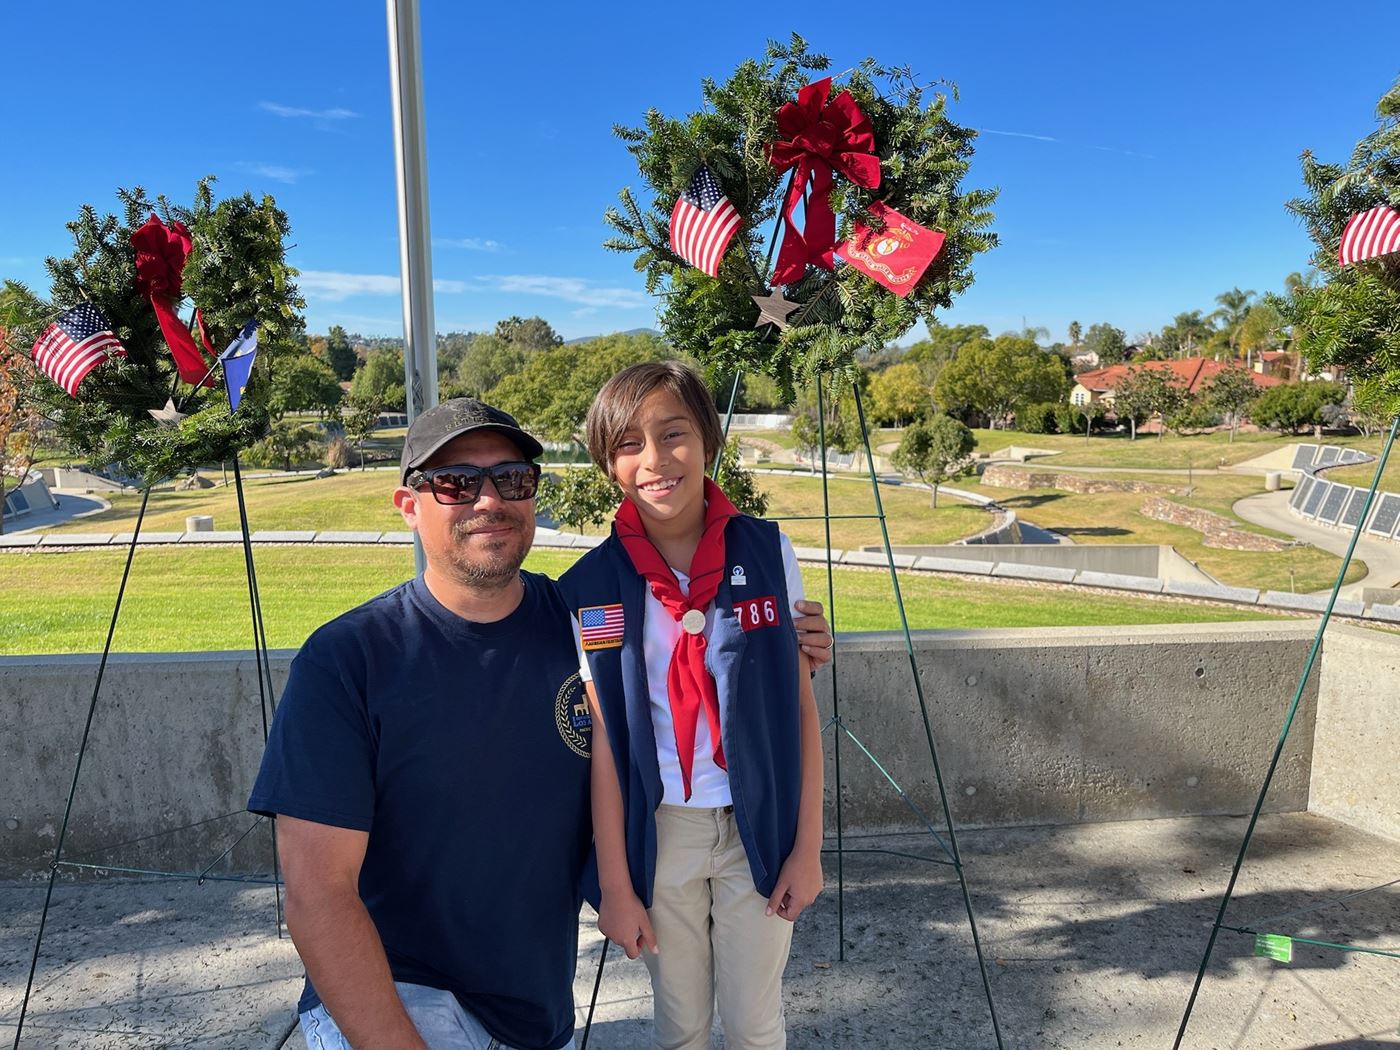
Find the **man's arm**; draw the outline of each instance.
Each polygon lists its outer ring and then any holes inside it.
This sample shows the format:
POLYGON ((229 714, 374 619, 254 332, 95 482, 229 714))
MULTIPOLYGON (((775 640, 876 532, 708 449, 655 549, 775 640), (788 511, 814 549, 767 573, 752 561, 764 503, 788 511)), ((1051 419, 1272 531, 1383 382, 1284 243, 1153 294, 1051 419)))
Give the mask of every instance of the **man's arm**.
POLYGON ((352 1046, 410 1050, 428 1050, 399 999, 379 934, 358 893, 358 880, 368 841, 368 833, 310 822, 288 816, 277 817, 278 849, 286 884, 285 912, 288 929, 313 985, 328 1012, 352 1046))

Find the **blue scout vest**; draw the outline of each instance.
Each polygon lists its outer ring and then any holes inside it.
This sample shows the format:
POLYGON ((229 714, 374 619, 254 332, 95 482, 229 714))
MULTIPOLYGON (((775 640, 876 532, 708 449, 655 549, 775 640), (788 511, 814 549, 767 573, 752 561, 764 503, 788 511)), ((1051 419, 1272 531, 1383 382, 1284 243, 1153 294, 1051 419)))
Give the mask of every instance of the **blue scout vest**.
MULTIPOLYGON (((715 617, 705 658, 726 711, 721 733, 736 821, 758 893, 769 897, 796 838, 801 783, 797 648, 776 524, 738 515, 725 527, 726 570, 714 601, 715 617)), ((655 813, 663 794, 643 656, 643 618, 648 589, 614 532, 603 544, 587 553, 558 581, 567 605, 579 620, 582 642, 607 727, 621 789, 628 860, 634 890, 646 908, 651 906, 657 849, 655 813)), ((583 881, 583 894, 596 908, 600 895, 595 851, 590 857, 583 881)))

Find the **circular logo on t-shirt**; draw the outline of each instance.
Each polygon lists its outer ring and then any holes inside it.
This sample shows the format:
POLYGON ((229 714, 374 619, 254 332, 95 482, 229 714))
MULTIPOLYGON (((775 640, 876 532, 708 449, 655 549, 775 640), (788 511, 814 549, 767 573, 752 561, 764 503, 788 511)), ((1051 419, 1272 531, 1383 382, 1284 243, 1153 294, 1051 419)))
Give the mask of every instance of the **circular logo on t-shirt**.
POLYGON ((579 673, 575 672, 561 686, 556 696, 555 709, 556 726, 561 737, 572 751, 584 758, 590 757, 592 723, 586 692, 579 673))

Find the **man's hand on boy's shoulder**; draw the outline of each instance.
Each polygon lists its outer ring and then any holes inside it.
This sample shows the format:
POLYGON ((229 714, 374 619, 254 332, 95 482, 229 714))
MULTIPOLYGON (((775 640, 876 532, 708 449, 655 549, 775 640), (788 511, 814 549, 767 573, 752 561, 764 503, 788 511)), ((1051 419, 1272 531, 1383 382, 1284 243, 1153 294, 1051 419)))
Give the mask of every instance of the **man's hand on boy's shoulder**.
POLYGON ((814 671, 831 661, 834 639, 830 627, 823 614, 823 607, 821 603, 808 600, 801 600, 793 604, 795 609, 802 614, 794 619, 799 644, 802 650, 808 657, 814 671))

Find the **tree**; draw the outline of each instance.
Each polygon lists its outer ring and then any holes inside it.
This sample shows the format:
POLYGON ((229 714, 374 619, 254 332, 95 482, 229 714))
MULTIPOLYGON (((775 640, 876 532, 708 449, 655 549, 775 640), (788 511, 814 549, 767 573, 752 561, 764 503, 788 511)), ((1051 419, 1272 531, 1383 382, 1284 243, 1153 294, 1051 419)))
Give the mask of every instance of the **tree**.
POLYGON ((1229 426, 1231 443, 1240 424, 1247 414, 1250 405, 1259 394, 1259 388, 1245 369, 1233 367, 1222 370, 1209 380, 1202 392, 1207 408, 1222 417, 1229 426))
POLYGON ((31 368, 28 357, 10 342, 7 331, 0 326, 0 535, 4 532, 3 509, 8 475, 14 475, 21 485, 34 459, 41 418, 32 402, 21 395, 21 389, 28 379, 31 368))
POLYGON ((1068 389, 1069 381, 1058 358, 1044 352, 1034 341, 1011 335, 1003 335, 994 340, 979 339, 963 347, 939 376, 934 388, 935 399, 943 409, 955 412, 971 410, 986 416, 992 427, 1005 420, 1020 405, 1061 400, 1068 389))
POLYGON ((720 453, 717 483, 737 509, 742 513, 757 517, 763 516, 768 510, 768 495, 758 488, 756 475, 742 466, 739 443, 737 439, 731 438, 720 453))
POLYGON ((1321 163, 1307 150, 1302 156, 1302 173, 1307 195, 1288 202, 1288 210, 1303 221, 1316 247, 1311 260, 1316 275, 1292 288, 1287 297, 1271 299, 1290 325, 1295 344, 1314 372, 1343 366, 1354 386, 1354 409, 1392 417, 1400 410, 1400 273, 1392 257, 1339 266, 1337 246, 1349 217, 1379 205, 1400 203, 1400 79, 1380 99, 1376 108, 1378 127, 1359 141, 1344 165, 1321 163))
POLYGON ((331 367, 320 359, 307 354, 277 362, 273 375, 267 405, 275 418, 280 418, 289 412, 315 411, 322 416, 336 412, 342 397, 342 391, 331 367))
POLYGON ((1120 419, 1126 416, 1132 428, 1132 439, 1135 440, 1138 422, 1158 415, 1162 424, 1158 435, 1160 441, 1167 426, 1167 417, 1179 408, 1185 398, 1185 392, 1173 379, 1173 374, 1165 368, 1154 368, 1136 366, 1130 368, 1126 376, 1119 382, 1114 391, 1113 406, 1120 419))
POLYGON ((1183 396, 1176 408, 1167 414, 1164 423, 1180 435, 1198 434, 1217 425, 1220 421, 1220 414, 1209 398, 1202 394, 1193 395, 1183 390, 1183 396))
POLYGON ((343 424, 349 440, 353 442, 357 450, 361 471, 365 466, 364 443, 377 426, 382 408, 382 404, 378 399, 357 397, 352 390, 345 403, 346 409, 342 415, 343 424))
POLYGON ((1078 349, 1083 331, 1081 324, 1077 320, 1069 322, 1068 331, 1068 336, 1070 341, 1071 347, 1078 349))
POLYGON ((1124 332, 1107 323, 1093 324, 1084 336, 1084 349, 1096 353, 1102 366, 1125 361, 1127 345, 1124 332))
POLYGON ((462 360, 479 335, 471 332, 450 332, 444 335, 440 333, 436 339, 437 362, 439 377, 450 375, 458 371, 462 360))
POLYGON ((958 420, 940 413, 927 420, 918 421, 906 429, 899 445, 892 457, 892 464, 903 473, 915 475, 931 487, 931 506, 937 508, 938 485, 965 472, 969 457, 977 442, 970 430, 958 420))
POLYGON ((647 333, 627 335, 619 333, 582 343, 562 345, 534 354, 520 371, 505 377, 487 393, 487 400, 515 416, 522 424, 546 440, 569 441, 579 433, 587 410, 597 392, 613 374, 633 364, 670 359, 674 356, 667 345, 654 335, 647 333))
POLYGON ((379 349, 371 352, 352 380, 351 395, 363 402, 373 400, 380 402, 386 410, 402 411, 407 407, 404 383, 405 377, 402 351, 379 349))
POLYGON ((513 316, 496 324, 495 336, 525 351, 543 351, 562 344, 563 340, 545 319, 535 316, 524 320, 518 316, 513 316))
POLYGON ((466 349, 462 355, 456 369, 456 378, 472 396, 480 398, 508 376, 520 371, 531 356, 531 352, 496 334, 478 335, 466 349))
POLYGON ((870 384, 871 402, 871 415, 877 422, 902 426, 906 421, 922 417, 932 411, 930 391, 924 383, 922 373, 916 364, 902 363, 891 366, 873 377, 870 384))
POLYGON ((348 381, 353 377, 358 361, 344 329, 338 325, 331 325, 326 341, 324 358, 338 381, 348 381))
POLYGON ((306 462, 321 442, 319 436, 311 426, 293 420, 277 419, 271 426, 266 436, 248 449, 248 462, 260 466, 281 466, 284 471, 292 471, 294 463, 306 462))
POLYGON ((1202 343, 1207 342, 1215 332, 1212 321, 1201 316, 1201 311, 1197 310, 1178 314, 1169 325, 1163 327, 1161 334, 1162 352, 1168 357, 1192 357, 1202 343))
POLYGON ((1271 301, 1258 302, 1251 307, 1240 325, 1236 340, 1236 349, 1246 354, 1246 368, 1251 367, 1255 352, 1280 344, 1284 322, 1283 316, 1271 301))
POLYGON ((1320 427, 1324 421, 1323 411, 1326 406, 1344 404, 1346 397, 1346 387, 1341 383, 1314 381, 1283 384, 1264 391, 1253 403, 1251 413, 1254 422, 1260 426, 1286 434, 1295 433, 1306 427, 1320 427))
POLYGON ((1253 290, 1244 290, 1236 287, 1215 297, 1219 307, 1211 316, 1221 322, 1221 330, 1226 336, 1232 357, 1235 356, 1240 331, 1249 312, 1251 303, 1256 294, 1253 290))
POLYGON ((621 492, 611 480, 595 466, 568 468, 559 473, 545 474, 536 499, 537 510, 577 532, 589 525, 598 526, 604 523, 621 501, 621 492))
POLYGON ((959 350, 975 340, 991 338, 989 330, 983 325, 968 325, 946 326, 934 320, 927 325, 928 338, 914 343, 905 353, 901 360, 918 366, 923 374, 926 385, 932 387, 943 368, 956 357, 959 350))

